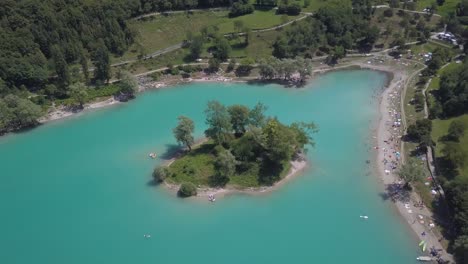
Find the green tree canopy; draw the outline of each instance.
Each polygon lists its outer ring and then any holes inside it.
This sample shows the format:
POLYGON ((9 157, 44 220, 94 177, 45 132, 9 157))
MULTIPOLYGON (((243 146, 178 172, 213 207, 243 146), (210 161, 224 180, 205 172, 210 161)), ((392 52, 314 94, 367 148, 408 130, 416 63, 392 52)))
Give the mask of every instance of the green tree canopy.
POLYGON ((407 130, 407 136, 411 139, 420 142, 424 139, 431 136, 430 135, 432 130, 432 124, 431 120, 427 119, 420 119, 422 120, 417 120, 415 123, 410 125, 407 130))
POLYGON ((214 185, 220 186, 224 186, 228 182, 230 177, 233 176, 236 170, 236 166, 238 163, 235 158, 233 154, 228 150, 224 150, 219 153, 215 161, 215 165, 216 173, 213 180, 214 185))
POLYGON ((442 147, 442 152, 445 156, 448 161, 452 163, 453 166, 458 167, 463 167, 465 164, 467 158, 467 154, 459 143, 455 142, 452 142, 448 141, 450 142, 445 142, 443 149, 442 147))
POLYGON ((120 80, 118 84, 119 85, 121 89, 120 90, 121 92, 132 97, 137 93, 139 88, 137 78, 129 72, 127 71, 122 71, 120 74, 120 80))
POLYGON ((451 140, 456 141, 458 142, 461 136, 462 138, 464 134, 466 128, 464 123, 460 120, 455 120, 450 123, 448 131, 448 136, 451 140))
POLYGON ((407 187, 409 187, 411 183, 423 177, 424 176, 424 172, 422 170, 420 166, 418 166, 413 162, 409 162, 407 163, 402 165, 402 166, 398 172, 399 177, 404 180, 407 187))
POLYGON ((243 105, 233 105, 228 107, 228 111, 230 116, 230 121, 234 130, 236 134, 241 134, 245 133, 247 125, 249 124, 249 115, 250 111, 249 108, 243 105))
POLYGON ((37 123, 37 119, 42 115, 42 111, 40 107, 27 99, 21 98, 15 95, 10 94, 0 100, 0 110, 2 110, 2 113, 0 113, 0 118, 4 120, 2 122, 5 129, 3 130, 15 130, 36 125, 37 123))
POLYGON ((70 85, 69 89, 70 91, 70 95, 73 100, 78 103, 81 108, 82 108, 87 99, 88 94, 86 90, 86 86, 82 83, 77 83, 70 85))
POLYGON ((232 125, 230 121, 230 116, 228 112, 226 107, 217 101, 208 101, 207 107, 205 111, 206 119, 205 123, 209 126, 207 130, 205 130, 205 135, 211 138, 218 144, 226 143, 230 137, 229 134, 232 130, 232 125))
POLYGON ((95 65, 94 76, 97 81, 104 81, 108 82, 111 78, 110 59, 109 51, 108 50, 102 39, 101 38, 98 42, 96 50, 94 52, 92 57, 94 65, 95 65))
POLYGON ((178 119, 179 120, 178 124, 173 130, 174 135, 178 143, 185 145, 189 150, 190 152, 192 144, 193 146, 194 140, 193 134, 194 130, 194 123, 190 118, 183 116, 179 116, 178 119))
POLYGON ((203 42, 203 37, 200 35, 196 35, 190 43, 190 55, 193 60, 197 59, 201 55, 204 41, 203 42))
POLYGON ((195 196, 197 195, 197 190, 196 186, 193 183, 187 182, 183 183, 182 183, 178 191, 178 195, 182 197, 186 197, 195 196))
POLYGON ((215 51, 213 55, 214 57, 215 58, 221 61, 225 61, 228 59, 231 52, 231 47, 228 41, 225 37, 220 37, 216 39, 215 44, 215 51))
POLYGON ((249 122, 252 126, 257 127, 262 127, 265 125, 266 121, 265 111, 267 110, 267 107, 261 103, 259 101, 249 113, 249 122))
POLYGON ((297 144, 294 132, 287 127, 282 124, 276 119, 270 119, 263 128, 264 144, 266 151, 266 155, 269 160, 277 164, 279 164, 285 160, 287 160, 291 158, 294 151, 294 148, 297 144))
POLYGON ((152 175, 154 179, 157 183, 163 182, 169 175, 169 171, 168 171, 167 167, 161 166, 159 166, 155 168, 152 175))

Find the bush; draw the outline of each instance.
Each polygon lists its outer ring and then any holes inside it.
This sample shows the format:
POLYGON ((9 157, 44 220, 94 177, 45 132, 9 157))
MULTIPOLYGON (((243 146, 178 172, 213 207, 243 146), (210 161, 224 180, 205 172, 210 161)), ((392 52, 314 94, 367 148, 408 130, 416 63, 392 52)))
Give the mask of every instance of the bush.
POLYGON ((392 17, 393 15, 393 10, 391 9, 386 9, 383 13, 385 17, 392 17))
POLYGON ((186 183, 182 183, 178 191, 178 195, 182 197, 188 197, 197 195, 197 191, 196 186, 192 183, 184 182, 186 183))
POLYGON ((286 4, 281 4, 278 6, 277 13, 280 14, 295 15, 299 15, 301 11, 301 6, 297 3, 293 3, 288 5, 286 4))
POLYGON ((161 77, 161 73, 159 72, 155 72, 153 73, 152 73, 148 76, 154 81, 159 81, 160 77, 161 77))
POLYGON ((227 67, 227 72, 229 72, 233 71, 236 65, 236 61, 235 59, 231 59, 227 67))
POLYGON ((253 68, 253 66, 252 66, 255 62, 251 59, 249 58, 247 58, 242 60, 240 65, 237 68, 235 72, 237 76, 248 76, 253 68))
POLYGON ((159 166, 160 167, 156 167, 153 172, 153 175, 152 175, 155 181, 159 183, 163 182, 169 175, 169 172, 167 168, 159 166))
POLYGON ((230 10, 229 15, 231 17, 235 17, 244 15, 249 14, 254 12, 254 8, 252 4, 243 4, 240 2, 235 2, 232 6, 230 10))

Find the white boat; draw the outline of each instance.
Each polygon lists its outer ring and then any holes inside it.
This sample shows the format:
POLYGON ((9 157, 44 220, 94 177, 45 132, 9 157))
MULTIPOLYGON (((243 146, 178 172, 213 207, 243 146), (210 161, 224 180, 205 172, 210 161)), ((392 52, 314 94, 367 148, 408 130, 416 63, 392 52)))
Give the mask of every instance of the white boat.
POLYGON ((432 261, 432 258, 428 256, 421 256, 416 258, 418 259, 416 260, 420 261, 429 262, 427 261, 432 261))
POLYGON ((368 216, 366 215, 360 215, 360 218, 367 219, 368 219, 368 216))
POLYGON ((211 194, 208 196, 208 200, 211 202, 215 202, 216 200, 213 194, 211 194))

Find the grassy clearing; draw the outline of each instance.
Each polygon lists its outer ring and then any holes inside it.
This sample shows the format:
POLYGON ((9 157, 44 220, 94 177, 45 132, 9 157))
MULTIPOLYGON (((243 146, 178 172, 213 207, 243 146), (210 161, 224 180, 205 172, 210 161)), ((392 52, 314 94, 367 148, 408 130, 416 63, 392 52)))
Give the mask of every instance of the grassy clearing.
MULTIPOLYGON (((399 23, 403 20, 403 16, 398 16, 396 11, 394 11, 394 15, 390 17, 385 17, 383 13, 388 8, 380 8, 376 9, 374 15, 371 20, 371 23, 379 28, 381 33, 381 37, 376 44, 382 44, 386 47, 389 47, 391 43, 395 40, 395 34, 405 35, 403 27, 401 27, 399 23)), ((428 21, 425 23, 434 30, 437 30, 440 19, 439 17, 434 16, 428 21)), ((409 21, 414 21, 414 23, 424 16, 421 14, 417 14, 407 13, 411 19, 409 21)), ((409 36, 406 40, 408 42, 412 42, 417 40, 416 37, 409 36)), ((412 28, 415 26, 411 24, 412 28)))
POLYGON ((124 69, 129 71, 134 74, 138 74, 153 70, 159 69, 167 66, 171 64, 176 65, 187 63, 184 60, 188 54, 188 50, 184 49, 179 49, 174 51, 173 51, 151 59, 137 61, 132 63, 128 65, 124 65, 116 68, 124 69))
MULTIPOLYGON (((411 45, 410 49, 413 54, 422 54, 430 52, 433 52, 436 48, 441 47, 438 45, 433 43, 427 42, 426 43, 414 45, 411 45)), ((418 59, 420 59, 419 57, 418 59)))
MULTIPOLYGON (((166 180, 171 183, 179 184, 185 182, 189 182, 194 184, 199 187, 202 186, 211 186, 212 178, 216 172, 214 163, 216 158, 215 153, 215 149, 216 145, 211 141, 210 141, 195 148, 190 152, 175 161, 168 167, 169 171, 169 176, 166 180)), ((249 163, 249 168, 239 173, 239 171, 229 179, 228 185, 235 188, 259 187, 263 185, 259 182, 260 168, 260 163, 256 162, 249 163)), ((283 165, 283 169, 280 174, 280 178, 283 178, 290 170, 291 166, 289 162, 285 162, 283 165)))
MULTIPOLYGON (((113 84, 109 84, 98 87, 90 87, 86 90, 87 94, 86 98, 85 103, 91 103, 89 102, 99 101, 103 98, 106 98, 112 96, 117 93, 120 89, 119 85, 113 84)), ((58 105, 71 106, 77 103, 75 101, 73 98, 67 98, 65 99, 55 99, 55 103, 58 105)))
MULTIPOLYGON (((457 5, 460 1, 458 0, 445 0, 444 5, 440 6, 437 5, 435 13, 443 16, 447 15, 455 10, 457 5)), ((432 0, 419 0, 415 3, 417 3, 417 10, 415 11, 421 11, 425 8, 429 7, 436 1, 432 0)))
POLYGON ((280 32, 276 31, 267 31, 269 32, 254 33, 249 45, 245 46, 244 43, 244 38, 240 37, 238 40, 234 40, 230 42, 232 49, 231 57, 240 58, 248 57, 253 59, 266 58, 272 56, 272 52, 273 50, 272 46, 278 36, 279 36, 280 32))
MULTIPOLYGON (((433 141, 437 143, 435 150, 437 158, 441 156, 441 150, 445 144, 439 140, 439 138, 447 134, 450 123, 455 120, 459 120, 463 122, 467 128, 468 126, 468 114, 444 120, 437 119, 433 120, 433 126, 432 137, 433 141)), ((468 133, 464 133, 466 134, 460 139, 460 143, 465 152, 468 153, 468 133)), ((460 170, 460 175, 467 175, 468 171, 468 162, 465 162, 465 166, 460 170)))
MULTIPOLYGON (((134 21, 130 24, 137 29, 141 37, 140 42, 147 53, 166 48, 181 42, 186 38, 187 31, 197 34, 203 27, 215 25, 219 28, 219 32, 223 34, 234 32, 234 21, 238 20, 243 21, 244 25, 252 29, 261 29, 273 27, 296 18, 295 16, 286 16, 276 15, 274 10, 257 10, 252 14, 229 19, 227 11, 215 11, 196 12, 192 14, 173 14, 165 16, 158 16, 152 17, 139 21, 134 21)), ((114 61, 135 57, 138 55, 138 50, 137 45, 133 45, 121 58, 114 58, 114 61)))
POLYGON ((175 183, 190 182, 198 186, 200 185, 207 186, 209 185, 209 179, 215 174, 214 161, 215 157, 212 152, 215 145, 214 143, 205 143, 193 149, 193 150, 174 162, 169 166, 169 173, 170 177, 167 179, 169 182, 175 183))

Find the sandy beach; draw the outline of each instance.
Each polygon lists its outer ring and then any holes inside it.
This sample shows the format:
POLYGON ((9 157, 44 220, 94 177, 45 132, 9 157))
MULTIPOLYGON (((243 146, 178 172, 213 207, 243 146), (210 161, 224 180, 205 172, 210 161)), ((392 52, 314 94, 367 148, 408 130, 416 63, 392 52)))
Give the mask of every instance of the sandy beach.
MULTIPOLYGON (((376 153, 376 160, 378 172, 384 185, 400 214, 421 241, 426 241, 426 252, 421 252, 421 255, 429 255, 430 249, 434 247, 438 252, 443 260, 453 263, 453 257, 445 251, 440 242, 442 238, 435 228, 435 221, 432 213, 425 207, 417 203, 421 201, 420 197, 414 192, 403 194, 403 183, 399 178, 397 174, 398 167, 403 157, 402 152, 402 147, 401 136, 403 132, 401 112, 401 103, 402 93, 405 93, 405 84, 407 79, 413 77, 402 71, 393 71, 394 77, 387 88, 380 97, 380 118, 377 131, 376 144, 373 149, 376 153)), ((373 67, 378 70, 390 70, 383 68, 373 67)), ((413 75, 418 73, 417 70, 413 75)))

